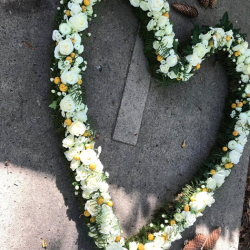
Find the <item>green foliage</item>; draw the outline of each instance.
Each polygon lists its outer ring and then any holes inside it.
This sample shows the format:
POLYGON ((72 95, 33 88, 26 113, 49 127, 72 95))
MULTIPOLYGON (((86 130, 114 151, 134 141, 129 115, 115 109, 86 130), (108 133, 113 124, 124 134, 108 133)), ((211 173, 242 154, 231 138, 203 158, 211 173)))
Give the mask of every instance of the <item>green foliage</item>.
POLYGON ((195 25, 194 29, 192 31, 192 42, 191 40, 192 45, 196 45, 196 44, 201 42, 201 38, 200 40, 199 36, 201 33, 201 28, 200 30, 199 25, 195 25))
POLYGON ((233 24, 229 21, 228 12, 225 12, 225 13, 222 18, 221 20, 220 18, 220 24, 218 25, 216 25, 216 27, 220 27, 224 29, 225 31, 229 31, 229 30, 233 29, 233 24))
POLYGON ((53 101, 49 106, 51 108, 55 110, 56 110, 57 106, 57 101, 53 101))

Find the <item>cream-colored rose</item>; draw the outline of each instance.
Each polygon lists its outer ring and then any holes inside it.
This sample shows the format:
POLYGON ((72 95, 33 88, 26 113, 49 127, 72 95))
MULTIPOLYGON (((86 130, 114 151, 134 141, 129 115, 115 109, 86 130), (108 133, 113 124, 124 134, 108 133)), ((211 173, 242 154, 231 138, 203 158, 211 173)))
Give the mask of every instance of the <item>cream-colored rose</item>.
POLYGON ((199 58, 197 54, 193 53, 195 54, 190 55, 189 54, 186 58, 189 63, 193 66, 197 66, 196 65, 201 63, 201 58, 199 58))
POLYGON ((97 161, 97 156, 96 152, 92 149, 86 149, 85 151, 84 149, 80 155, 80 158, 81 162, 85 165, 89 165, 93 163, 95 163, 96 159, 97 161))
POLYGON ((202 58, 206 55, 205 54, 209 52, 209 51, 203 44, 199 43, 197 44, 196 44, 193 50, 196 55, 201 58, 202 58))
POLYGON ((123 248, 121 244, 119 243, 114 242, 114 243, 109 244, 105 249, 106 250, 123 250, 123 248))
POLYGON ((73 159, 70 164, 70 167, 72 171, 76 170, 80 165, 80 160, 77 160, 73 159))
POLYGON ((174 213, 174 218, 177 222, 181 222, 184 218, 182 214, 180 213, 176 213, 175 215, 174 213))
POLYGON ((159 11, 163 8, 164 4, 164 1, 162 0, 149 0, 148 3, 148 7, 150 11, 159 11))
POLYGON ((172 48, 173 46, 174 36, 170 35, 169 36, 165 36, 163 37, 161 42, 165 45, 163 46, 167 48, 172 48))
POLYGON ((129 245, 129 250, 137 250, 137 248, 139 244, 140 243, 134 242, 130 242, 129 245))
POLYGON ((248 83, 249 81, 249 75, 242 75, 241 77, 241 81, 244 83, 248 83))
POLYGON ((172 33, 173 31, 173 25, 172 24, 168 24, 165 28, 165 34, 168 35, 172 33))
POLYGON ((98 190, 100 185, 102 182, 101 176, 98 175, 98 176, 93 177, 91 176, 90 175, 86 181, 86 185, 87 186, 83 187, 91 193, 94 192, 98 190))
POLYGON ((70 147, 74 146, 75 142, 74 140, 74 136, 72 135, 68 135, 64 140, 63 138, 62 144, 63 142, 63 147, 68 148, 72 148, 70 147))
POLYGON ((245 92, 246 94, 250 94, 250 84, 247 84, 245 90, 245 92))
POLYGON ((155 24, 155 21, 152 19, 151 19, 148 24, 147 26, 147 30, 150 31, 154 28, 155 24))
POLYGON ((214 190, 216 187, 216 181, 212 178, 211 177, 207 179, 206 183, 206 187, 209 189, 214 190))
POLYGON ((250 75, 250 64, 249 64, 245 66, 243 70, 243 73, 246 75, 250 75))
POLYGON ((175 55, 171 55, 173 56, 169 56, 166 60, 166 65, 170 67, 174 67, 178 62, 177 56, 175 55))
POLYGON ((192 226, 196 220, 196 218, 195 214, 193 214, 189 211, 185 212, 187 211, 182 211, 182 215, 183 215, 188 227, 192 226))
POLYGON ((61 23, 59 26, 59 30, 63 35, 67 35, 71 33, 71 27, 66 23, 61 23))
POLYGON ((242 72, 244 70, 245 64, 243 63, 241 63, 237 65, 236 68, 237 73, 238 72, 242 72))
POLYGON ((153 47, 155 50, 159 50, 158 49, 160 45, 159 41, 154 41, 153 43, 153 47))
POLYGON ((97 202, 98 201, 92 200, 88 200, 85 205, 85 210, 86 210, 90 213, 92 217, 97 215, 99 210, 99 206, 97 202))
POLYGON ((62 75, 61 74, 61 79, 64 84, 68 84, 67 83, 72 85, 76 83, 77 83, 78 79, 78 78, 77 74, 71 71, 64 71, 62 75))
POLYGON ((68 7, 70 10, 71 17, 72 16, 74 16, 82 12, 82 9, 80 5, 79 4, 71 3, 73 2, 68 2, 68 7))
POLYGON ((76 149, 72 148, 71 147, 68 151, 64 152, 64 154, 68 161, 72 161, 74 156, 77 154, 77 153, 76 149))
POLYGON ((148 10, 148 6, 147 2, 143 1, 140 2, 140 7, 143 11, 147 11, 148 10))
POLYGON ((234 164, 238 164, 241 156, 241 153, 235 150, 233 150, 229 153, 229 157, 230 161, 234 164))
POLYGON ((100 191, 106 193, 104 192, 108 192, 109 185, 107 184, 109 183, 104 182, 103 181, 100 185, 99 189, 100 191))
POLYGON ((84 167, 80 167, 76 169, 76 171, 79 181, 83 181, 84 180, 88 177, 89 173, 84 167))
POLYGON ((159 37, 163 37, 165 35, 165 31, 163 30, 159 30, 155 32, 155 36, 159 37))
POLYGON ((156 236, 154 240, 154 242, 158 247, 162 247, 163 246, 165 242, 164 238, 160 236, 156 236))
POLYGON ((130 0, 131 5, 135 7, 139 7, 140 5, 140 1, 138 0, 130 0))
POLYGON ((83 13, 79 13, 81 14, 78 14, 74 16, 69 19, 69 23, 73 26, 71 27, 77 31, 77 32, 85 30, 87 27, 88 29, 88 24, 87 15, 83 13))
POLYGON ((81 69, 77 66, 75 66, 71 68, 70 71, 78 75, 79 73, 80 75, 81 69))
POLYGON ((76 136, 80 136, 80 135, 84 134, 85 130, 86 132, 86 127, 83 123, 79 121, 76 121, 72 123, 68 128, 69 133, 76 136))
POLYGON ((60 59, 60 57, 68 55, 73 52, 74 48, 72 41, 68 38, 64 40, 59 42, 55 49, 54 54, 55 58, 60 59))
POLYGON ((75 110, 75 103, 72 97, 70 96, 72 95, 67 95, 61 100, 60 105, 60 109, 65 112, 74 112, 75 110))
POLYGON ((166 64, 162 65, 160 65, 160 68, 161 72, 166 74, 166 72, 167 74, 169 70, 169 66, 166 64))
POLYGON ((167 24, 168 20, 168 18, 164 16, 160 16, 158 19, 157 26, 161 28, 165 26, 167 24))
POLYGON ((85 122, 87 121, 87 116, 85 111, 79 111, 77 112, 76 113, 75 117, 78 121, 85 122))

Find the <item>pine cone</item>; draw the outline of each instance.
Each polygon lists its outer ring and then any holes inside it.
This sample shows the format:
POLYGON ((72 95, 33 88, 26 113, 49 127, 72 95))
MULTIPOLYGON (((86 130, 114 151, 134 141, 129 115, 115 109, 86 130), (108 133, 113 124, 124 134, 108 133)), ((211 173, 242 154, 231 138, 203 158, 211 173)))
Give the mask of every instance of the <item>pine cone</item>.
POLYGON ((215 8, 215 7, 217 4, 217 0, 210 0, 209 6, 210 4, 211 8, 215 8))
POLYGON ((186 246, 185 246, 183 250, 200 250, 201 248, 204 244, 206 240, 206 236, 203 234, 199 234, 197 235, 196 235, 194 239, 188 242, 186 246))
POLYGON ((194 18, 198 16, 198 12, 196 8, 194 7, 189 6, 181 4, 175 3, 177 4, 172 4, 171 6, 176 10, 185 15, 189 17, 194 18))
POLYGON ((212 233, 210 235, 204 246, 203 250, 213 250, 214 247, 216 243, 220 236, 221 232, 221 228, 219 227, 215 229, 214 229, 212 233))
POLYGON ((200 4, 207 8, 209 6, 210 2, 210 0, 199 0, 200 4))

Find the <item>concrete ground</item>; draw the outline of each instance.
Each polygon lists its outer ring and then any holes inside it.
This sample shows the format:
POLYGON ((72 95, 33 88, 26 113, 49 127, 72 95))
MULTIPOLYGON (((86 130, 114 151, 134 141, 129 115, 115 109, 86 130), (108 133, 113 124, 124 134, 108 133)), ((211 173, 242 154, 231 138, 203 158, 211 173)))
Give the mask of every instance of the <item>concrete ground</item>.
MULTIPOLYGON (((89 67, 84 77, 87 81, 89 114, 96 121, 95 128, 101 136, 96 144, 103 146, 101 159, 110 175, 109 181, 117 215, 120 219, 125 235, 132 235, 149 220, 155 207, 165 201, 170 201, 185 183, 189 182, 201 162, 208 154, 215 140, 224 104, 227 80, 224 69, 218 64, 213 68, 213 59, 203 63, 201 69, 196 76, 186 83, 162 89, 158 87, 158 83, 152 79, 147 99, 137 144, 133 146, 111 140, 114 130, 128 70, 133 50, 138 24, 132 13, 130 5, 123 1, 110 1, 104 0, 98 11, 99 21, 91 24, 89 30, 92 34, 90 43, 83 54, 87 59, 89 67), (185 138, 187 145, 185 149, 180 147, 185 138), (102 66, 102 71, 98 71, 98 66, 102 66), (204 82, 199 81, 202 76, 204 82)), ((95 247, 79 217, 79 211, 67 173, 67 167, 62 163, 49 109, 49 56, 48 52, 51 39, 53 17, 59 2, 50 0, 0 0, 1 28, 0 42, 1 46, 0 75, 1 88, 0 97, 1 102, 0 187, 0 234, 1 250, 10 250, 23 249, 34 250, 42 248, 42 239, 46 239, 49 250, 91 250, 95 247), (35 50, 28 49, 22 42, 30 43, 35 50)), ((216 194, 216 203, 205 212, 205 216, 200 218, 194 226, 183 234, 183 238, 173 245, 172 250, 181 250, 185 239, 192 238, 197 231, 207 233, 220 224, 222 228, 222 236, 215 250, 233 250, 238 248, 238 238, 249 155, 249 143, 240 162, 234 169, 228 180, 216 194)), ((225 11, 229 12, 230 19, 245 32, 250 31, 250 2, 246 0, 238 1, 219 1, 215 10, 202 8, 196 0, 191 3, 199 9, 200 15, 196 20, 188 19, 171 10, 171 18, 175 23, 175 30, 181 41, 190 35, 189 31, 196 23, 213 25, 217 23, 225 11)), ((183 0, 182 4, 191 2, 183 0)))

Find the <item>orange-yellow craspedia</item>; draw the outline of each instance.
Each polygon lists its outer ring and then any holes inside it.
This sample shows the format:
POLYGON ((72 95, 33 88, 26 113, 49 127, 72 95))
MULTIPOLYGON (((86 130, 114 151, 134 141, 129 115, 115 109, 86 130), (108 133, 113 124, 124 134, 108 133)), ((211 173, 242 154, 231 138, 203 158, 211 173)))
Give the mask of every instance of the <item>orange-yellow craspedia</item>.
POLYGON ((210 41, 209 44, 209 46, 213 46, 214 45, 213 41, 210 41))
POLYGON ((60 77, 55 77, 54 82, 55 84, 59 84, 61 81, 60 77))
POLYGON ((67 58, 66 56, 66 60, 70 62, 68 63, 72 63, 73 60, 72 59, 69 55, 67 58))
POLYGON ((236 103, 232 103, 231 108, 233 108, 233 109, 237 107, 236 103))
POLYGON ((237 51, 234 53, 235 57, 237 57, 241 54, 239 53, 241 52, 237 51))
POLYGON ((64 123, 66 126, 70 126, 72 123, 71 119, 66 119, 64 122, 64 123))
POLYGON ((166 17, 169 18, 169 14, 168 13, 165 13, 162 15, 166 17))
POLYGON ((70 10, 68 10, 64 13, 68 16, 72 15, 71 14, 70 10))
POLYGON ((228 165, 229 163, 229 168, 232 168, 233 167, 233 163, 229 162, 228 165))
POLYGON ((193 196, 190 197, 191 202, 195 201, 195 197, 193 196))
POLYGON ((240 103, 237 103, 237 107, 241 107, 239 108, 243 107, 243 103, 242 102, 238 102, 240 103))
POLYGON ((78 155, 76 155, 73 157, 76 161, 80 160, 80 156, 78 155))
POLYGON ((92 149, 92 144, 86 144, 85 147, 87 149, 92 149))
POLYGON ((148 234, 148 240, 151 241, 154 239, 154 235, 152 234, 148 234))
POLYGON ((70 55, 71 58, 74 58, 75 57, 75 53, 72 52, 70 55))
POLYGON ((92 170, 96 169, 96 164, 93 163, 89 165, 89 168, 92 170))
POLYGON ((230 169, 230 165, 228 163, 223 166, 227 169, 230 169))
POLYGON ((77 84, 80 85, 82 84, 82 80, 80 79, 78 79, 77 84))
POLYGON ((248 102, 245 100, 244 99, 243 104, 246 104, 248 102))
POLYGON ((90 5, 90 0, 84 0, 84 5, 86 6, 90 5))
POLYGON ((60 91, 65 92, 68 90, 68 86, 63 83, 61 83, 59 87, 60 91))
POLYGON ((110 201, 106 204, 111 207, 113 206, 113 203, 114 202, 110 201))
POLYGON ((230 41, 231 40, 231 36, 228 35, 226 38, 227 41, 230 41))
MULTIPOLYGON (((248 98, 250 98, 250 94, 249 93, 245 96, 248 98)), ((250 77, 250 76, 249 75, 249 77, 250 77)))
POLYGON ((223 147, 222 149, 225 153, 228 149, 227 147, 223 147))
POLYGON ((199 63, 198 63, 195 68, 197 70, 201 68, 199 67, 201 67, 199 63))
POLYGON ((70 38, 71 42, 74 43, 75 43, 75 39, 74 38, 70 38))
POLYGON ((157 56, 157 60, 160 61, 164 60, 163 59, 163 57, 162 56, 158 54, 157 56))
POLYGON ((104 203, 104 199, 101 197, 99 197, 97 201, 99 205, 102 205, 104 203))
POLYGON ((91 217, 90 220, 91 223, 94 223, 95 221, 95 217, 91 217))
POLYGON ((144 250, 144 245, 141 243, 139 243, 137 248, 139 249, 137 250, 144 250))
POLYGON ((209 190, 205 188, 202 189, 203 192, 207 192, 209 190))
POLYGON ((233 133, 233 136, 238 136, 239 132, 238 134, 238 131, 233 131, 232 135, 233 133))
POLYGON ((82 5, 84 6, 81 6, 83 12, 86 12, 87 9, 86 6, 82 5))
POLYGON ((189 205, 185 205, 184 207, 184 211, 188 212, 190 210, 189 205))
POLYGON ((120 235, 116 237, 115 241, 118 242, 120 241, 121 237, 120 235))
POLYGON ((175 220, 171 220, 170 223, 171 226, 175 224, 176 224, 175 220))
POLYGON ((215 173, 217 172, 213 169, 209 171, 211 172, 210 173, 213 175, 217 174, 215 173))
POLYGON ((89 217, 90 215, 90 214, 86 209, 84 212, 84 216, 89 217))

